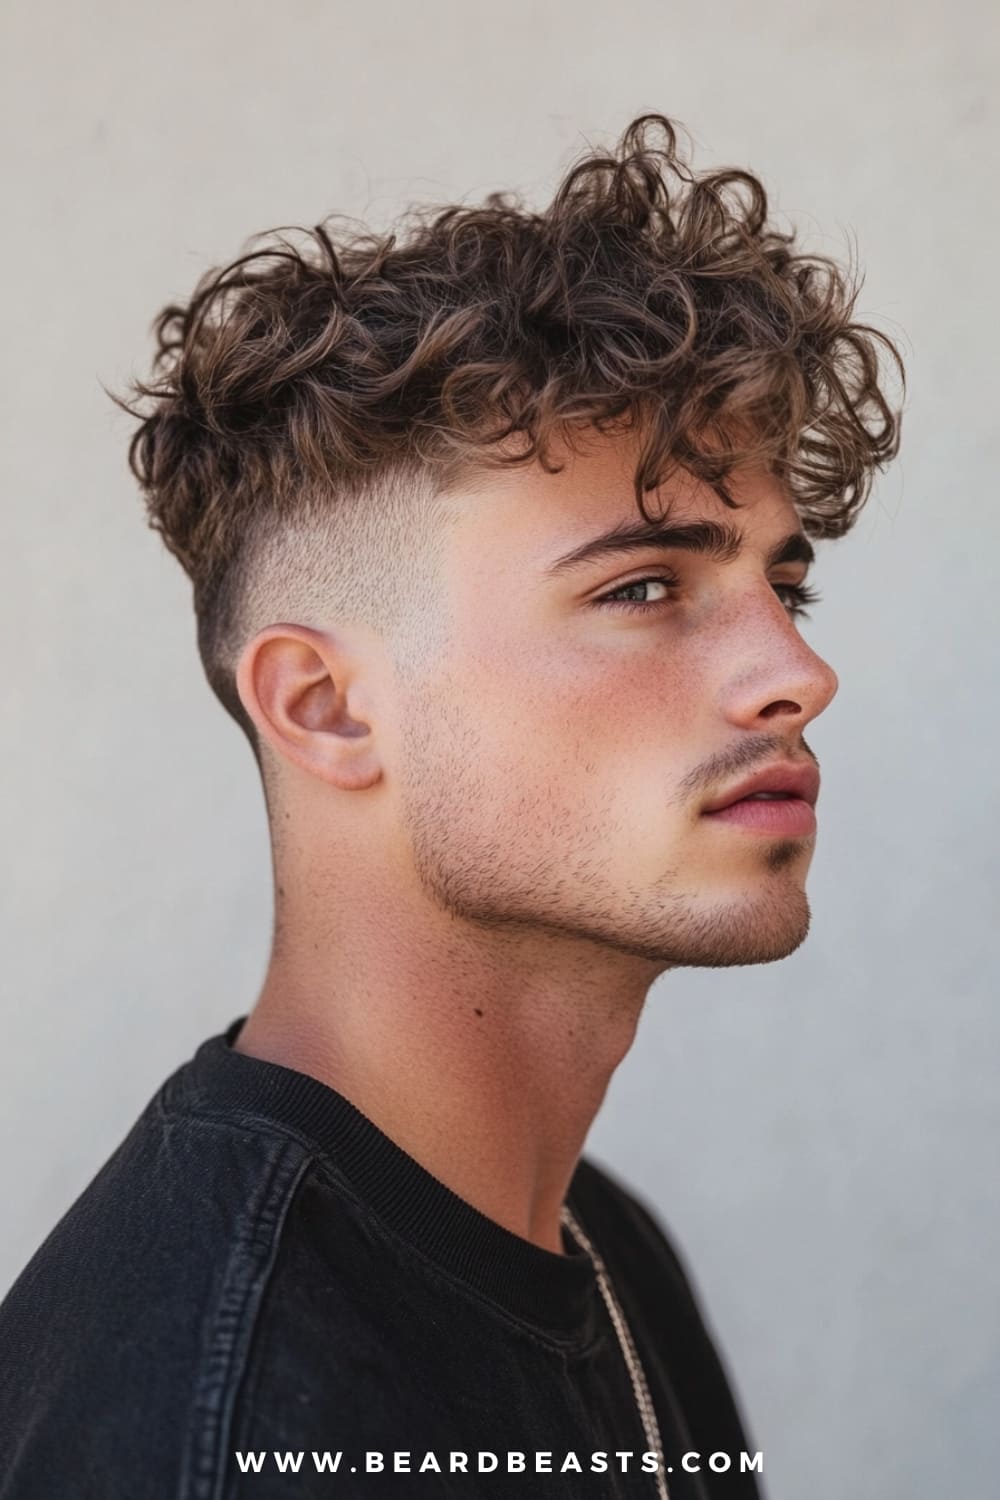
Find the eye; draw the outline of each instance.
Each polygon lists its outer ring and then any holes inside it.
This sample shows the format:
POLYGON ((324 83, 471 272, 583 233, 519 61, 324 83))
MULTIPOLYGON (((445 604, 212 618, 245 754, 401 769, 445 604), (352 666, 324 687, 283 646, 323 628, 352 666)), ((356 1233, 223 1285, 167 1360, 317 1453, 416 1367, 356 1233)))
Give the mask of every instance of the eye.
POLYGON ((672 575, 650 575, 629 582, 598 598, 594 603, 615 610, 625 611, 648 610, 668 602, 673 591, 678 585, 678 579, 672 575), (667 591, 668 597, 649 601, 635 600, 617 601, 616 596, 626 594, 630 591, 646 589, 650 585, 656 585, 667 591))
MULTIPOLYGON (((645 576, 620 586, 606 594, 598 597, 594 602, 597 606, 619 612, 648 612, 671 602, 679 581, 675 575, 658 574, 645 576), (665 597, 649 600, 629 600, 618 597, 634 590, 645 590, 650 585, 658 585, 665 593, 665 597)), ((818 603, 822 597, 818 591, 804 584, 779 583, 772 586, 782 600, 792 619, 809 618, 806 606, 818 603)))

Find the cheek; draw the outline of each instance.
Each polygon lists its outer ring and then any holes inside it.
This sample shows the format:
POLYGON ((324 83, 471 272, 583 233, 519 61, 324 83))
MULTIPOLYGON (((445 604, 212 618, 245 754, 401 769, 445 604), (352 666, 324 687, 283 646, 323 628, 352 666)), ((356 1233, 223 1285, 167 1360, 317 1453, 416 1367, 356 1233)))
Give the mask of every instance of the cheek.
POLYGON ((632 794, 652 778, 662 798, 663 788, 690 769, 693 748, 698 744, 699 677, 694 667, 665 662, 662 645, 644 649, 635 642, 616 642, 613 649, 599 649, 593 642, 568 648, 565 641, 547 648, 536 641, 513 643, 507 651, 484 653, 467 676, 468 707, 501 761, 518 766, 526 782, 562 784, 582 778, 609 794, 632 794))

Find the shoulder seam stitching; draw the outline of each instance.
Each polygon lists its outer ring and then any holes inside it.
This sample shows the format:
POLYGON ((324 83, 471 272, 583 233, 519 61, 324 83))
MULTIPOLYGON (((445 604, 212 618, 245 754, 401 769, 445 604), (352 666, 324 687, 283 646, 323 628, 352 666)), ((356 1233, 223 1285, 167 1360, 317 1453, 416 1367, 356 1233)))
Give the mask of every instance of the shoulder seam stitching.
POLYGON ((285 1220, 301 1180, 314 1160, 301 1146, 286 1139, 256 1197, 241 1216, 224 1275, 222 1291, 206 1324, 206 1333, 179 1484, 178 1500, 221 1500, 227 1472, 228 1443, 236 1395, 243 1378, 257 1322, 257 1317, 277 1256, 285 1220))

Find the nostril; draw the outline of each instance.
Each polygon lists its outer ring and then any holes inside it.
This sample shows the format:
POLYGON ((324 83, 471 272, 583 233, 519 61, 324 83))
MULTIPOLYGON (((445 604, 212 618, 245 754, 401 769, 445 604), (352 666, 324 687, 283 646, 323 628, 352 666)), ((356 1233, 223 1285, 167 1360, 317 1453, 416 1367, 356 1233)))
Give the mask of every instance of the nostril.
POLYGON ((803 711, 800 706, 791 700, 778 700, 766 706, 761 713, 761 717, 771 717, 780 712, 788 712, 799 714, 803 711))

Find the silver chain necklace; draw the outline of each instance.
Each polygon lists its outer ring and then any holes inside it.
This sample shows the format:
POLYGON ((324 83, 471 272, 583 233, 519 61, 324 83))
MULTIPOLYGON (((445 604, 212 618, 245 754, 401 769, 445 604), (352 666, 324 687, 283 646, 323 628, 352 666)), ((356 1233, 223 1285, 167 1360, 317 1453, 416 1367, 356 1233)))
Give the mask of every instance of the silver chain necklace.
POLYGON ((664 1471, 665 1463, 657 1420, 643 1369, 627 1323, 613 1288, 609 1274, 601 1256, 568 1206, 564 1204, 561 1209, 560 1219, 577 1242, 590 1257, 594 1265, 600 1290, 613 1324, 631 1379, 635 1401, 644 1429, 648 1451, 656 1453, 658 1464, 657 1472, 653 1476, 659 1500, 670 1500, 664 1471))

